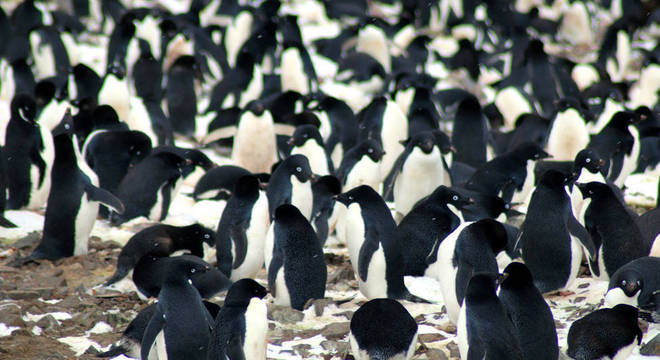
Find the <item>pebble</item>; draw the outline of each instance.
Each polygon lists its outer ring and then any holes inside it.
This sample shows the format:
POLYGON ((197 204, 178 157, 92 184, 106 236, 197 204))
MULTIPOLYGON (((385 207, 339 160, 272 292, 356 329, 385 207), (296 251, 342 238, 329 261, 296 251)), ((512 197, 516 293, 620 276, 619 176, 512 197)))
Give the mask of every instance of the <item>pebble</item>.
POLYGON ((303 312, 288 307, 273 305, 269 305, 268 310, 268 319, 279 322, 283 324, 292 324, 297 323, 303 320, 304 316, 303 312))
POLYGON ((640 354, 645 355, 656 355, 660 356, 660 334, 658 334, 651 340, 640 348, 640 354))

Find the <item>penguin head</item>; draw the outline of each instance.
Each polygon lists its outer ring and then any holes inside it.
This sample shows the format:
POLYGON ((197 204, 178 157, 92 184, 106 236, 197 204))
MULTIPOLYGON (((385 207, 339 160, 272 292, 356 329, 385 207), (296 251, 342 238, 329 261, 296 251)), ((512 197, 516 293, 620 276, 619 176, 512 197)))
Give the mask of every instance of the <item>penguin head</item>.
POLYGON ((259 196, 260 183, 258 178, 254 175, 246 175, 242 176, 237 180, 233 190, 233 194, 238 197, 243 198, 250 198, 259 196))
POLYGON ((125 66, 118 62, 113 62, 115 63, 110 64, 107 69, 106 72, 106 76, 111 74, 112 75, 119 79, 123 79, 126 75, 126 71, 125 66))
MULTIPOLYGON (((481 112, 481 106, 478 100, 475 96, 466 96, 459 104, 456 112, 457 114, 457 119, 459 116, 459 114, 473 114, 481 112)), ((464 119, 477 120, 481 120, 476 117, 472 116, 460 116, 461 119, 466 118, 464 119)))
POLYGON ((619 111, 613 115, 608 125, 624 131, 627 131, 629 125, 635 124, 639 117, 637 113, 630 111, 619 111))
MULTIPOLYGON (((631 324, 635 324, 632 326, 638 326, 638 319, 639 311, 637 307, 626 304, 618 304, 612 308, 612 311, 616 313, 618 318, 627 320, 631 324)), ((639 341, 641 343, 641 333, 639 341)))
POLYGON ((586 184, 582 183, 577 183, 575 184, 579 189, 582 194, 584 198, 595 198, 603 195, 612 191, 608 185, 603 183, 597 182, 591 182, 586 184))
POLYGON ((256 100, 252 100, 254 101, 251 101, 246 105, 245 110, 250 112, 257 116, 262 116, 266 108, 262 101, 256 100))
POLYGON ((200 239, 204 242, 211 246, 215 246, 215 240, 216 232, 203 226, 200 224, 196 223, 185 227, 188 232, 189 236, 200 239))
POLYGON ((123 127, 118 116, 116 111, 109 105, 100 105, 95 108, 92 115, 95 129, 117 129, 123 127))
POLYGON ((316 176, 312 172, 308 159, 304 155, 296 154, 292 155, 284 161, 286 165, 288 172, 296 177, 300 182, 312 181, 316 180, 316 176))
POLYGON ((473 275, 470 279, 468 283, 465 295, 465 299, 482 299, 485 297, 487 298, 496 296, 496 283, 498 278, 498 274, 480 272, 473 275))
POLYGON ((371 160, 375 162, 379 162, 382 158, 385 153, 380 142, 374 139, 368 139, 358 145, 359 149, 359 153, 363 155, 367 155, 371 160))
POLYGON ((313 190, 315 194, 320 192, 324 194, 335 196, 341 193, 341 184, 338 178, 332 175, 326 175, 318 179, 313 185, 313 190))
POLYGON ((498 280, 500 284, 501 289, 506 289, 510 290, 528 288, 534 286, 533 282, 533 278, 531 273, 525 264, 518 262, 511 262, 504 270, 504 271, 498 280))
POLYGON ((73 134, 74 130, 74 124, 70 108, 67 108, 63 117, 60 122, 52 131, 53 136, 56 136, 64 134, 69 135, 73 134))
POLYGON ((52 81, 48 80, 43 80, 38 82, 35 86, 34 91, 34 97, 38 107, 42 108, 48 104, 53 98, 54 100, 57 90, 56 85, 52 81))
POLYGON ((455 206, 457 209, 461 210, 465 207, 473 203, 473 201, 470 197, 462 195, 462 194, 443 185, 439 185, 430 196, 431 198, 436 199, 441 202, 455 206))
POLYGON ((181 279, 188 280, 197 274, 204 273, 210 270, 210 265, 200 258, 190 255, 185 255, 181 256, 168 258, 165 281, 170 282, 179 282, 181 279))
POLYGON ((22 120, 30 124, 36 124, 36 116, 37 106, 35 101, 30 95, 26 94, 19 94, 12 99, 11 106, 11 117, 13 118, 22 120))
POLYGON ((644 283, 643 278, 641 274, 635 270, 631 268, 625 268, 616 273, 611 280, 609 285, 610 289, 616 287, 620 288, 624 293, 627 297, 632 297, 636 294, 643 289, 644 283))
POLYGON ((274 221, 280 224, 291 224, 296 223, 300 221, 307 221, 300 211, 295 205, 289 204, 284 204, 277 207, 275 211, 274 221))
POLYGON ((593 149, 582 149, 576 156, 574 163, 576 167, 581 168, 586 168, 590 172, 595 174, 600 171, 601 167, 606 163, 593 149))
POLYGON ((228 291, 224 302, 224 306, 234 306, 247 307, 253 297, 261 299, 265 297, 267 293, 267 290, 253 279, 245 278, 235 282, 228 291))
POLYGON ((422 152, 426 154, 430 154, 433 150, 436 144, 436 136, 432 132, 428 131, 424 131, 419 133, 408 139, 401 142, 403 146, 410 146, 419 148, 422 152))
POLYGON ((517 158, 521 160, 534 160, 534 161, 550 157, 551 155, 543 150, 540 145, 532 142, 527 142, 520 145, 513 150, 512 149, 512 154, 517 158))
POLYGON ((479 238, 486 239, 490 246, 494 254, 497 254, 506 248, 508 239, 506 231, 503 225, 499 222, 493 219, 486 218, 478 221, 468 226, 471 232, 475 233, 479 238))
POLYGON ((571 176, 560 171, 553 169, 549 169, 542 174, 538 183, 551 188, 562 187, 568 183, 571 179, 571 176))
POLYGON ((335 197, 336 201, 341 203, 348 207, 351 203, 357 203, 379 199, 380 195, 372 188, 368 185, 361 185, 352 189, 347 192, 340 194, 335 197))
POLYGON ((287 143, 296 147, 300 147, 304 145, 308 140, 312 139, 316 141, 319 145, 323 146, 323 140, 319 132, 317 127, 313 125, 302 125, 297 127, 292 136, 287 143))
POLYGON ((449 137, 443 131, 439 130, 434 130, 432 131, 435 140, 435 144, 439 147, 442 154, 455 153, 456 151, 452 145, 449 137))

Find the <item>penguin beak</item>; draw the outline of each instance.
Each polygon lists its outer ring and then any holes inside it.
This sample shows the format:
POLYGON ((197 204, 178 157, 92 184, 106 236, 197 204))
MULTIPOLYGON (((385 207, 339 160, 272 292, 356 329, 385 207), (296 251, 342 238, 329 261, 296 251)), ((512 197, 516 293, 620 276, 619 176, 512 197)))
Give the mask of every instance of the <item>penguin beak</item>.
POLYGON ((467 198, 465 201, 466 205, 469 205, 474 204, 474 200, 471 198, 467 198))
POLYGON ((267 188, 267 183, 259 182, 258 187, 262 190, 266 190, 267 188))
POLYGON ((603 159, 599 159, 598 164, 600 165, 598 166, 603 166, 605 165, 605 161, 603 159))
POLYGON ((316 182, 319 177, 319 176, 312 173, 309 178, 312 182, 316 182))
POLYGON ((292 137, 290 137, 287 142, 287 145, 293 145, 294 143, 294 138, 292 137))
POLYGON ((449 146, 448 151, 454 154, 456 153, 456 149, 452 146, 449 146))

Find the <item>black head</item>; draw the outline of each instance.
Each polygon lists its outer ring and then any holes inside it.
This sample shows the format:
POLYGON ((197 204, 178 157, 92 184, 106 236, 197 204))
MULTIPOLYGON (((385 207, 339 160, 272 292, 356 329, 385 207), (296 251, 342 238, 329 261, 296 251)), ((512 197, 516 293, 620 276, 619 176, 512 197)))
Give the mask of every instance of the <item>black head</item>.
POLYGON ((293 145, 297 147, 303 146, 308 140, 312 139, 322 146, 323 144, 323 140, 319 132, 318 127, 311 125, 302 125, 297 127, 293 134, 293 136, 289 139, 288 144, 293 145))
POLYGON ((175 61, 172 66, 172 68, 179 68, 183 69, 192 70, 196 69, 197 65, 197 63, 194 57, 189 55, 184 55, 179 57, 175 60, 175 61))
POLYGON ((551 155, 544 151, 540 145, 532 142, 527 142, 522 144, 517 147, 512 151, 513 155, 520 159, 529 160, 538 160, 550 157, 551 155))
POLYGON ((255 297, 261 299, 266 296, 268 290, 252 279, 246 278, 237 281, 230 287, 224 301, 224 306, 239 306, 243 307, 248 305, 251 299, 255 297))
POLYGON ((332 175, 321 176, 314 184, 312 189, 316 192, 319 191, 325 194, 336 195, 341 194, 341 184, 338 178, 332 175))
POLYGON ((352 189, 347 192, 340 194, 336 196, 336 200, 341 203, 348 207, 350 204, 366 200, 380 198, 380 196, 374 189, 367 185, 361 185, 352 189))
POLYGON ((468 226, 473 233, 480 238, 487 240, 494 254, 497 254, 506 248, 507 242, 508 240, 507 233, 503 225, 499 222, 493 219, 486 218, 478 221, 468 226))
POLYGON ((525 57, 528 61, 530 59, 528 58, 541 57, 546 55, 546 54, 544 50, 544 46, 542 41, 538 39, 533 39, 528 43, 528 47, 525 51, 525 57))
POLYGON ((57 89, 56 85, 52 81, 48 80, 43 80, 38 82, 35 86, 34 91, 35 101, 37 102, 38 106, 42 107, 49 103, 55 96, 57 89))
POLYGON ((534 287, 532 274, 531 273, 525 264, 518 262, 512 262, 505 268, 503 273, 500 278, 500 287, 503 289, 512 289, 529 288, 534 287))
POLYGON ((543 184, 544 186, 551 187, 561 187, 567 184, 571 180, 571 176, 560 171, 553 169, 549 169, 540 176, 539 184, 543 184))
POLYGON ((283 204, 278 207, 275 211, 275 216, 273 220, 279 223, 289 223, 293 221, 297 221, 301 219, 307 221, 305 217, 301 213, 299 209, 295 206, 291 204, 283 204))
POLYGON ((107 75, 111 74, 115 76, 119 79, 123 79, 126 75, 126 71, 125 66, 117 62, 115 62, 108 66, 107 70, 106 71, 106 75, 107 75))
POLYGON ((185 256, 171 257, 167 263, 166 276, 166 281, 176 281, 182 278, 188 279, 197 274, 206 272, 210 270, 210 265, 200 258, 190 255, 185 256))
POLYGON ((203 226, 200 224, 196 223, 185 227, 188 232, 189 236, 199 238, 210 246, 215 246, 215 231, 214 231, 203 226))
POLYGON ((426 154, 430 154, 432 152, 435 145, 435 136, 432 132, 428 131, 424 131, 414 135, 413 137, 406 140, 401 143, 405 146, 417 147, 421 150, 426 154))
POLYGON ((434 136, 435 140, 435 143, 440 149, 443 154, 446 154, 450 152, 454 153, 456 151, 455 150, 452 145, 449 136, 446 135, 443 131, 439 130, 433 130, 432 132, 434 136))
POLYGON ((95 128, 112 128, 120 125, 120 121, 118 117, 117 112, 109 105, 100 105, 95 108, 92 114, 93 119, 95 128))
POLYGON ((600 171, 601 167, 606 163, 593 149, 584 149, 579 152, 576 156, 574 163, 577 167, 582 168, 586 168, 590 172, 595 174, 600 171))
POLYGON ((366 155, 370 157, 373 162, 379 162, 382 158, 385 153, 380 142, 374 139, 368 139, 358 145, 360 155, 366 155))
POLYGON ((233 191, 235 196, 242 197, 258 197, 260 186, 260 182, 258 178, 254 175, 246 175, 242 176, 237 180, 233 191))
POLYGON ((496 282, 498 278, 498 274, 486 273, 475 273, 470 279, 468 283, 465 295, 466 300, 468 299, 477 300, 481 300, 485 298, 492 298, 496 297, 496 282))
POLYGON ((11 104, 11 118, 19 119, 31 124, 36 124, 36 112, 37 106, 35 101, 30 95, 24 94, 19 94, 14 97, 11 104))
POLYGON ((576 183, 580 191, 585 198, 593 198, 607 194, 612 192, 611 188, 606 184, 598 182, 591 182, 586 184, 580 183, 576 183))
POLYGON ((644 283, 643 278, 641 274, 635 270, 630 268, 622 268, 621 271, 617 271, 610 280, 609 288, 619 287, 628 297, 633 297, 637 293, 643 289, 644 283))
POLYGON ((469 196, 465 196, 458 192, 443 185, 441 185, 434 190, 430 197, 438 200, 447 204, 451 204, 460 210, 469 205, 473 204, 473 200, 469 196))
POLYGON ((285 160, 283 165, 285 165, 288 172, 293 175, 301 182, 305 182, 311 180, 315 180, 315 176, 312 172, 308 159, 303 155, 299 154, 295 154, 290 156, 285 160))
POLYGON ((619 111, 613 115, 608 125, 623 130, 627 129, 629 125, 635 124, 639 116, 635 112, 629 111, 619 111))
POLYGON ((249 111, 257 116, 262 116, 266 108, 262 102, 258 100, 253 100, 246 105, 245 110, 245 111, 249 111))
POLYGON ((616 312, 618 316, 619 316, 623 319, 627 320, 636 325, 638 325, 637 322, 639 311, 637 307, 625 304, 618 304, 612 308, 612 311, 616 312))
POLYGON ((70 109, 68 107, 66 111, 60 122, 52 131, 53 136, 57 136, 63 134, 69 135, 73 134, 74 128, 74 124, 70 109))
POLYGON ((480 112, 481 110, 481 106, 477 98, 473 96, 466 96, 460 103, 457 110, 457 114, 465 113, 469 113, 480 112))
POLYGON ((566 97, 560 99, 556 101, 555 106, 555 110, 558 112, 564 112, 568 110, 569 109, 573 109, 577 110, 581 108, 578 102, 575 98, 570 97, 566 97))

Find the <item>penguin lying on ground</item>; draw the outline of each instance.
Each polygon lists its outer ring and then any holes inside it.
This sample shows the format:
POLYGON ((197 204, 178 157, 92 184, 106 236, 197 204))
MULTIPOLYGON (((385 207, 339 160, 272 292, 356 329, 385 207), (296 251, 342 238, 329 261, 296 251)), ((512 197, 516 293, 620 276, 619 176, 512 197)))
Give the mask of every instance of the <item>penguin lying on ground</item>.
POLYGON ((647 308, 653 305, 654 300, 653 296, 660 288, 660 258, 647 256, 633 260, 617 270, 610 279, 607 292, 605 295, 605 304, 608 306, 614 306, 618 304, 626 304, 642 308, 647 308))

